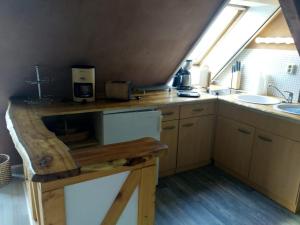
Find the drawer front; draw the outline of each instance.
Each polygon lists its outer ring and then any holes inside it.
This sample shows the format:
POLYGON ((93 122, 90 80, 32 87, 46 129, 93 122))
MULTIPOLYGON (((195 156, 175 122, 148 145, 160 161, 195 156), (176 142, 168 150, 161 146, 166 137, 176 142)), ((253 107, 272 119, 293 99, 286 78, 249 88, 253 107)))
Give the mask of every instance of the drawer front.
POLYGON ((216 106, 215 102, 208 102, 204 103, 190 104, 181 106, 180 113, 180 118, 188 118, 198 116, 215 114, 216 106))
POLYGON ((166 121, 175 120, 179 119, 179 106, 170 106, 166 107, 160 108, 162 115, 162 121, 166 121))

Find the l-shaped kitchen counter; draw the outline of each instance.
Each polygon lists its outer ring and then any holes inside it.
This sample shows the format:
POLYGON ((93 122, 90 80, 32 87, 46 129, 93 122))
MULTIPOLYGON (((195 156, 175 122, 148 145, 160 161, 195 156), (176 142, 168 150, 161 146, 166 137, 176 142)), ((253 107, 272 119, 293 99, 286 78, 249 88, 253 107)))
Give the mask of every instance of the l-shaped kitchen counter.
POLYGON ((79 167, 69 154, 69 148, 56 137, 54 133, 50 132, 43 123, 42 118, 48 116, 53 116, 92 112, 100 112, 106 110, 131 109, 149 107, 158 107, 188 104, 213 101, 220 102, 225 102, 239 107, 246 108, 255 112, 263 113, 276 118, 281 118, 300 125, 300 116, 282 112, 275 110, 272 105, 261 105, 242 102, 238 100, 232 95, 216 96, 205 93, 201 93, 200 98, 186 98, 178 97, 175 91, 158 91, 154 92, 149 92, 143 95, 140 100, 133 100, 122 102, 104 100, 83 104, 71 102, 64 103, 64 102, 41 105, 29 105, 22 101, 12 100, 9 105, 6 115, 7 125, 11 133, 13 130, 22 145, 22 150, 17 149, 23 160, 37 168, 42 163, 37 159, 45 159, 43 156, 44 151, 48 157, 49 153, 53 156, 52 164, 56 166, 49 165, 45 168, 39 168, 40 175, 53 174, 69 171, 71 176, 73 171, 79 167), (61 161, 61 163, 55 162, 56 159, 61 161), (38 151, 34 150, 38 147, 38 151), (28 153, 24 155, 25 151, 28 153))

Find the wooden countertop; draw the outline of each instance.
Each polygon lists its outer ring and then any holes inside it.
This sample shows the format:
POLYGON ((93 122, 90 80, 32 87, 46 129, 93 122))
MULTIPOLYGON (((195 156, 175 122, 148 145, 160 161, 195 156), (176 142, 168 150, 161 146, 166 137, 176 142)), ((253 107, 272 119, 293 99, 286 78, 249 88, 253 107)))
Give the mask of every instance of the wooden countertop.
POLYGON ((145 94, 135 95, 136 96, 141 96, 141 100, 133 100, 120 102, 120 101, 103 100, 99 100, 93 103, 88 103, 84 104, 72 102, 62 103, 55 103, 47 105, 27 105, 14 102, 13 101, 14 105, 18 105, 26 108, 30 108, 31 113, 39 117, 72 114, 88 112, 93 112, 109 110, 114 110, 135 108, 152 107, 159 107, 169 105, 177 105, 206 101, 214 101, 218 97, 204 93, 201 93, 201 98, 183 98, 177 96, 176 91, 172 90, 171 92, 167 91, 161 91, 149 92, 145 94))
MULTIPOLYGON (((159 92, 154 92, 143 95, 140 100, 133 100, 125 102, 120 102, 103 100, 84 104, 70 102, 68 103, 55 103, 47 105, 29 105, 22 101, 12 100, 9 105, 6 115, 6 120, 7 126, 16 148, 23 159, 23 162, 29 170, 29 177, 34 181, 46 181, 80 174, 80 165, 78 165, 79 158, 74 159, 67 146, 62 142, 50 131, 46 128, 41 118, 47 116, 72 114, 88 112, 94 112, 108 110, 149 107, 160 107, 168 105, 185 104, 206 101, 213 101, 217 99, 214 95, 202 94, 200 98, 181 98, 177 97, 176 92, 161 91, 159 92)), ((153 142, 149 145, 156 153, 155 149, 164 149, 160 142, 153 142)), ((120 157, 124 157, 120 149, 123 148, 118 148, 120 157)), ((95 151, 103 151, 103 147, 99 147, 95 151)), ((137 151, 146 151, 142 148, 138 148, 137 151)), ((136 152, 136 155, 140 155, 140 152, 136 152)))

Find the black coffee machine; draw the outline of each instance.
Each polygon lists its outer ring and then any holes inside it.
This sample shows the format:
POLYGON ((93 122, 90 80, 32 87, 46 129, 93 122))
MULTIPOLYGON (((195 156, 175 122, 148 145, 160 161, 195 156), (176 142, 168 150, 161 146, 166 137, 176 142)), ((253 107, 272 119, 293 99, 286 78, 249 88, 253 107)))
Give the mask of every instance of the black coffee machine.
POLYGON ((191 85, 191 74, 189 70, 191 69, 192 64, 192 60, 187 60, 183 63, 185 64, 179 69, 174 78, 172 86, 177 88, 177 90, 192 90, 193 88, 191 85))

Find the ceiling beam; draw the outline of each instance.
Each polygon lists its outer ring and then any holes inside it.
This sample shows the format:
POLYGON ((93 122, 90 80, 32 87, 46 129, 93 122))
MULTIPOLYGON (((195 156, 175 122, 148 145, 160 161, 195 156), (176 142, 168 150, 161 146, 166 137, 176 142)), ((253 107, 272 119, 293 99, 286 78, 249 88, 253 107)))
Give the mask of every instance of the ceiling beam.
POLYGON ((300 51, 300 17, 299 19, 300 13, 300 2, 297 0, 279 0, 281 8, 290 30, 293 37, 295 41, 296 46, 299 54, 300 51))

